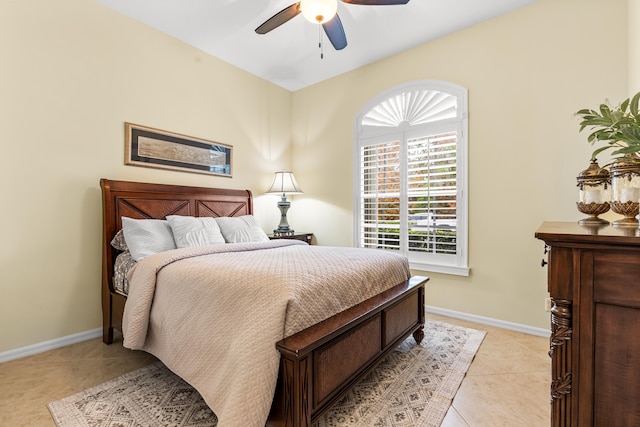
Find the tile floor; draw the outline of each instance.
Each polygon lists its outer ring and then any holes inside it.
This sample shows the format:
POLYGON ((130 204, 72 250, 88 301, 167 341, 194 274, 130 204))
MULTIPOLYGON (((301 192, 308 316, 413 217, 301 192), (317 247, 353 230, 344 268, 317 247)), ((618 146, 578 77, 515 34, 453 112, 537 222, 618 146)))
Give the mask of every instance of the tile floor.
MULTIPOLYGON (((462 384, 442 425, 446 427, 471 427, 482 426, 529 427, 546 426, 550 424, 549 411, 550 362, 547 339, 464 321, 428 314, 430 318, 487 331, 485 338, 462 384)), ((46 407, 47 403, 70 395, 150 363, 156 359, 149 355, 125 349, 118 343, 106 347, 99 338, 17 360, 0 364, 0 426, 21 427, 50 427, 55 426, 46 407)))
POLYGON ((429 314, 428 317, 458 325, 486 331, 486 336, 467 373, 441 426, 446 427, 545 427, 550 425, 550 394, 551 360, 548 355, 549 347, 549 339, 478 324, 429 314))

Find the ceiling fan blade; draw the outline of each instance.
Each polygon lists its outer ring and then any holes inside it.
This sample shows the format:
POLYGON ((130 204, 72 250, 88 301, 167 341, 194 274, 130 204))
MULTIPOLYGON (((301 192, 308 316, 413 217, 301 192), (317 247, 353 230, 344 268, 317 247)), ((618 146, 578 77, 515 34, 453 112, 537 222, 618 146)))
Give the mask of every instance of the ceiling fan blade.
POLYGON ((293 4, 282 10, 270 18, 257 28, 255 30, 256 33, 261 34, 265 34, 285 23, 296 16, 301 12, 300 7, 300 2, 298 2, 293 4))
POLYGON ((407 4, 410 0, 341 0, 342 2, 350 4, 369 5, 396 5, 407 4))
POLYGON ((327 22, 322 25, 325 32, 327 36, 336 50, 342 50, 347 46, 347 42, 346 37, 342 23, 337 13, 334 18, 327 22))

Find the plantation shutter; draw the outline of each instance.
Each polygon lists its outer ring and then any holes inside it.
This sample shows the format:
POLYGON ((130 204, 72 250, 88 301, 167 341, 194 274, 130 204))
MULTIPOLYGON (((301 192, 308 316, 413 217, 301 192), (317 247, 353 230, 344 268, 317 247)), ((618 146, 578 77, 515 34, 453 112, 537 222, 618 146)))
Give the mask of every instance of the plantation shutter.
POLYGON ((457 137, 455 132, 446 132, 417 138, 409 139, 407 160, 408 168, 408 251, 441 254, 457 254, 456 242, 457 218, 456 208, 457 198, 456 147, 457 137))
POLYGON ((400 231, 399 227, 401 210, 400 203, 400 140, 383 143, 362 147, 361 166, 362 173, 360 183, 363 209, 361 211, 361 247, 399 250, 400 240, 400 231))
POLYGON ((408 257, 411 267, 420 270, 468 275, 467 254, 466 160, 466 90, 456 85, 437 83, 438 88, 420 86, 398 89, 363 111, 358 122, 357 134, 356 195, 355 240, 357 246, 398 252, 408 257))

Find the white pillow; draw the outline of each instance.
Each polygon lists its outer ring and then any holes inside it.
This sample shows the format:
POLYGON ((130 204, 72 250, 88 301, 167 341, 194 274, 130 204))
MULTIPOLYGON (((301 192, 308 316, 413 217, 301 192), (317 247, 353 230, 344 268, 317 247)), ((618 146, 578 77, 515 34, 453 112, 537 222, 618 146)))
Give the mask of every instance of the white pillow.
POLYGON ((168 221, 164 220, 146 219, 134 219, 126 217, 122 217, 122 227, 125 240, 131 254, 134 260, 138 261, 149 255, 177 248, 168 221))
POLYGON ((220 228, 220 230, 226 242, 231 243, 254 242, 270 241, 268 237, 264 231, 260 227, 255 219, 251 214, 238 217, 217 217, 216 220, 220 228))
POLYGON ((175 242, 178 248, 208 245, 209 244, 224 244, 225 240, 221 233, 218 225, 214 218, 208 217, 197 217, 172 215, 166 217, 171 228, 175 242))

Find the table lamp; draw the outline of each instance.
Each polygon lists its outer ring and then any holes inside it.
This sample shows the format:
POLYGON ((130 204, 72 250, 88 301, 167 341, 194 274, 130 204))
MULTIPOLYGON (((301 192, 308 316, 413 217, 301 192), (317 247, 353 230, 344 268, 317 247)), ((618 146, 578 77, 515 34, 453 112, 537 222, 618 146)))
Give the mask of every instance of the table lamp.
POLYGON ((294 230, 290 228, 287 219, 287 212, 290 207, 290 203, 285 196, 288 194, 301 194, 302 192, 296 181, 292 172, 288 171, 280 171, 275 173, 274 180, 270 188, 267 192, 269 194, 280 194, 282 198, 277 204, 281 214, 280 222, 277 229, 273 230, 275 235, 294 235, 294 230))

